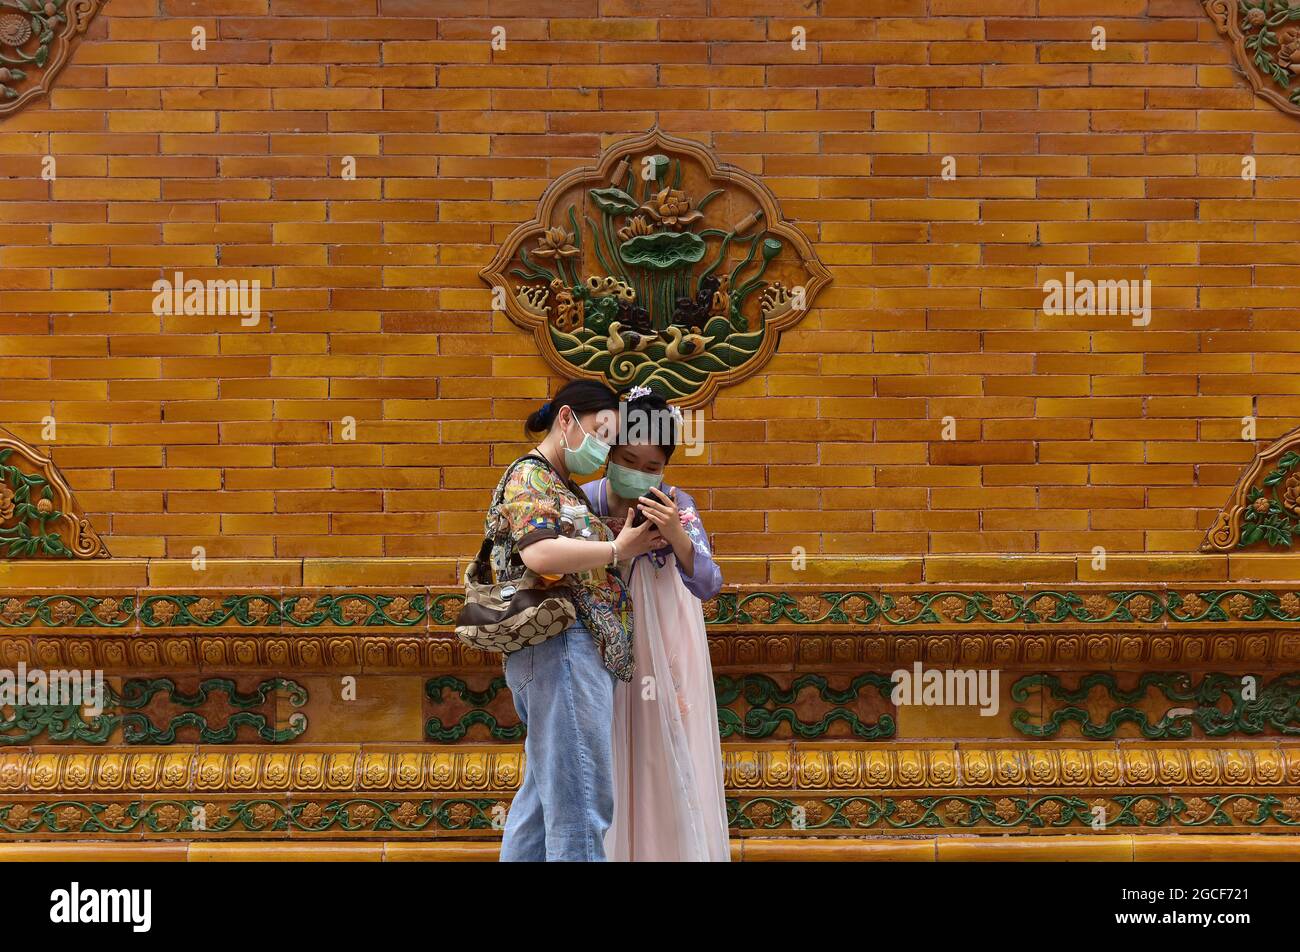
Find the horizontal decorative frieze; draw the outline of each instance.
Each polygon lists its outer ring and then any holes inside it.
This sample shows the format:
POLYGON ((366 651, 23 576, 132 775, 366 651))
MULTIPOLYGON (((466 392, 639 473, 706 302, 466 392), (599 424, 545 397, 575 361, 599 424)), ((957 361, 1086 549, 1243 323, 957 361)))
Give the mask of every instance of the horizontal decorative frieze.
MULTIPOLYGON (((886 588, 829 590, 822 587, 727 591, 704 605, 706 624, 717 631, 750 626, 902 629, 1102 626, 1139 628, 1193 625, 1300 624, 1300 586, 1258 587, 1197 585, 1170 589, 1117 582, 1103 586, 1013 589, 996 585, 947 589, 886 588)), ((0 589, 0 629, 27 629, 152 631, 186 629, 240 628, 266 630, 367 629, 451 630, 464 598, 460 590, 434 589, 401 591, 353 590, 298 592, 153 592, 149 591, 37 592, 0 589)))
MULTIPOLYGON (((1215 629, 1124 631, 1061 630, 1057 631, 896 631, 800 629, 786 631, 755 629, 713 634, 708 641, 715 670, 886 667, 920 661, 932 666, 1000 667, 1177 665, 1190 668, 1300 663, 1300 631, 1282 626, 1234 629, 1215 629)), ((273 669, 283 671, 335 671, 351 673, 370 671, 500 671, 500 656, 466 647, 451 634, 367 630, 363 633, 329 632, 286 633, 277 631, 221 632, 178 631, 152 635, 86 631, 0 632, 0 666, 33 665, 129 671, 273 669)))
MULTIPOLYGON (((723 745, 726 789, 739 793, 790 790, 823 791, 1139 788, 1150 787, 1300 787, 1300 745, 1165 746, 1123 743, 1075 746, 913 745, 723 745)), ((288 794, 407 791, 446 794, 510 793, 519 786, 524 755, 519 744, 473 749, 325 747, 267 750, 190 748, 158 750, 0 750, 0 797, 55 792, 74 794, 187 793, 288 794)))
MULTIPOLYGON (((995 796, 946 793, 924 796, 813 796, 796 799, 770 795, 726 798, 728 824, 733 835, 825 836, 859 833, 1027 833, 1040 830, 1090 835, 1207 829, 1222 833, 1300 832, 1300 795, 1222 790, 1191 794, 1144 792, 1129 795, 1009 793, 995 796)), ((508 813, 509 801, 491 796, 434 797, 398 794, 391 797, 361 796, 286 798, 267 796, 202 798, 198 796, 129 800, 66 796, 53 800, 0 801, 0 837, 30 840, 60 838, 218 837, 226 835, 331 839, 377 836, 499 837, 508 813)))

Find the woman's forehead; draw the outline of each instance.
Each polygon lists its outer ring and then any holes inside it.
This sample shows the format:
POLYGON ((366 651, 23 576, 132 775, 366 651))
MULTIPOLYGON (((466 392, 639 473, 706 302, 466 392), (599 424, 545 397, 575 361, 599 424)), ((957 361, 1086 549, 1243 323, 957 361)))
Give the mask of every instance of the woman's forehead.
POLYGON ((580 415, 580 419, 584 428, 608 444, 616 443, 619 430, 619 416, 616 410, 602 410, 580 415))
POLYGON ((649 444, 621 444, 612 451, 618 454, 621 459, 638 464, 653 462, 664 462, 667 456, 660 446, 649 444))

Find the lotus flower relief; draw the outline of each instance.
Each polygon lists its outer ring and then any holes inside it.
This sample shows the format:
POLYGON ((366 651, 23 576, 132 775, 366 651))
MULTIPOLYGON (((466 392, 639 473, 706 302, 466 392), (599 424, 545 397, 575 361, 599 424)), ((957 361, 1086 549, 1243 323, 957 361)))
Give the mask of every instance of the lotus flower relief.
POLYGON ((760 368, 775 351, 781 332, 802 318, 814 294, 830 280, 802 233, 782 220, 774 197, 743 170, 721 168, 702 146, 655 131, 612 147, 598 167, 572 171, 545 191, 535 219, 516 230, 481 276, 495 288, 505 288, 504 307, 511 320, 532 332, 544 357, 560 374, 601 379, 617 389, 646 385, 685 406, 704 404, 724 381, 737 382, 760 368))
POLYGON ((637 215, 630 219, 628 225, 618 229, 616 234, 620 241, 625 243, 636 237, 654 234, 654 228, 644 217, 637 215))
POLYGON ((572 243, 572 236, 565 232, 563 228, 557 227, 546 230, 533 254, 536 258, 571 258, 581 253, 572 243))
POLYGON ((700 211, 691 209, 691 201, 680 189, 664 188, 654 196, 653 200, 641 206, 639 211, 653 218, 667 228, 678 231, 702 219, 703 215, 700 211))

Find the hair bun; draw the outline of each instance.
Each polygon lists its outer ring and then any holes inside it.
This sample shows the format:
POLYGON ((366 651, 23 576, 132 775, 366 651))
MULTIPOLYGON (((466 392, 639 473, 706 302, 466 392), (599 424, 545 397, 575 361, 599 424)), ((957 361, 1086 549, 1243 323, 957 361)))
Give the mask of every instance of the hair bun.
POLYGON ((547 401, 540 408, 529 415, 526 421, 527 430, 534 433, 549 430, 553 420, 554 415, 551 402, 547 401))

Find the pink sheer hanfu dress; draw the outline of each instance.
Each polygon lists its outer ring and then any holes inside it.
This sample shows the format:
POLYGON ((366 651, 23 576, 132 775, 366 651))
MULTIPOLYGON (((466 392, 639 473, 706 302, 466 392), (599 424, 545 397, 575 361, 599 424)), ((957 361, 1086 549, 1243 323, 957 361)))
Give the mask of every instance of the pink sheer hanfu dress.
MULTIPOLYGON (((636 559, 624 571, 634 608, 634 672, 630 683, 616 683, 614 709, 615 812, 605 840, 606 856, 613 861, 726 861, 730 859, 721 749, 712 672, 705 632, 702 601, 717 595, 723 581, 692 498, 684 490, 662 487, 675 498, 694 551, 694 575, 687 576, 669 546, 636 559)), ((607 480, 601 479, 583 487, 597 516, 608 516, 607 480)), ((615 533, 622 526, 606 520, 615 533)))

